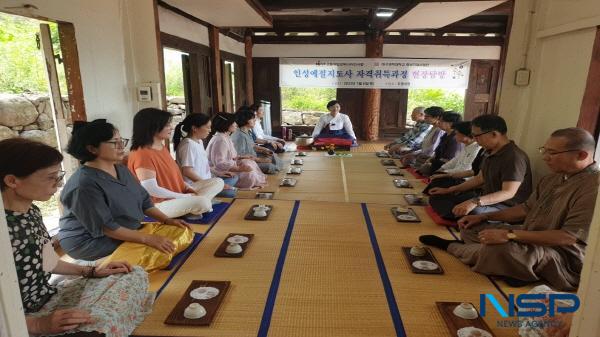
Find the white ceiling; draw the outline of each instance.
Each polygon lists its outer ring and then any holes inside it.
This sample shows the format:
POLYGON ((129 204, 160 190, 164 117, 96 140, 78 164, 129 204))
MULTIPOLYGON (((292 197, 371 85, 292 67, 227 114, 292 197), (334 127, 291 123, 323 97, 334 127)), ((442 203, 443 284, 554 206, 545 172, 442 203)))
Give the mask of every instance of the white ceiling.
POLYGON ((246 0, 220 0, 216 1, 208 0, 165 0, 165 2, 217 27, 271 27, 271 24, 264 19, 261 15, 250 6, 246 0))
POLYGON ((440 28, 448 25, 496 6, 507 0, 498 0, 496 1, 480 1, 424 2, 420 3, 411 10, 389 26, 386 30, 434 29, 440 28))

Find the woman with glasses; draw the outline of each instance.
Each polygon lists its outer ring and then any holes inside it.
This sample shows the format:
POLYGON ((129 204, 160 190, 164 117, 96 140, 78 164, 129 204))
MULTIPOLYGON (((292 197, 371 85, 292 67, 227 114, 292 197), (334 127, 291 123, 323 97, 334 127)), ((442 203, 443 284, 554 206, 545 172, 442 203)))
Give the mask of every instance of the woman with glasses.
POLYGON ((171 124, 172 116, 169 112, 153 108, 146 108, 139 111, 134 117, 132 143, 128 161, 128 168, 137 178, 143 187, 147 190, 156 206, 169 217, 173 218, 188 215, 188 219, 197 218, 206 212, 212 212, 212 199, 223 190, 224 182, 220 179, 212 179, 206 182, 189 184, 185 182, 181 171, 165 143, 171 139, 173 128, 171 124))
POLYGON ((236 118, 236 123, 240 127, 231 134, 231 140, 235 147, 236 152, 241 155, 248 156, 256 162, 264 174, 274 174, 281 170, 283 166, 282 160, 271 150, 257 146, 252 136, 252 129, 254 128, 256 121, 256 117, 253 111, 246 109, 241 109, 235 114, 236 118))
POLYGON ((54 195, 61 184, 64 172, 60 170, 63 157, 56 149, 41 143, 19 138, 0 141, 0 158, 9 159, 0 161, 0 186, 14 261, 28 332, 32 335, 51 335, 76 332, 78 336, 128 336, 151 310, 153 295, 148 294, 148 281, 146 272, 141 267, 133 267, 125 262, 113 262, 101 267, 76 265, 62 260, 56 254, 49 234, 44 225, 40 210, 33 201, 46 201, 54 195), (73 276, 56 284, 50 284, 51 274, 73 276))
POLYGON ((74 124, 73 134, 68 147, 68 153, 77 159, 82 165, 68 180, 61 194, 61 201, 64 207, 64 214, 61 218, 58 236, 61 246, 70 257, 83 260, 96 260, 109 255, 124 241, 140 243, 145 244, 165 253, 171 253, 175 250, 173 243, 162 236, 139 233, 140 226, 145 214, 167 225, 186 226, 183 221, 170 218, 153 205, 149 195, 122 163, 128 139, 121 138, 118 130, 111 124, 102 119, 88 123, 79 121, 74 124))

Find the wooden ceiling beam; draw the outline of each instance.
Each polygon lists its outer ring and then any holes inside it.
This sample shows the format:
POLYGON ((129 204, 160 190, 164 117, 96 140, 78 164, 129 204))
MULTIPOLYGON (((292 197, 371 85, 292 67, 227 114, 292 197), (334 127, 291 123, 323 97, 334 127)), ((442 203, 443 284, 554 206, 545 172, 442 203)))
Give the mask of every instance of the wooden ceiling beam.
POLYGON ((363 44, 367 41, 365 35, 355 36, 357 35, 349 36, 344 36, 287 36, 283 37, 275 36, 254 36, 253 40, 255 44, 325 44, 363 44))
POLYGON ((261 0, 261 2, 268 11, 280 11, 294 9, 319 9, 342 8, 389 8, 394 9, 399 7, 405 1, 391 0, 330 0, 326 1, 318 0, 288 0, 284 1, 278 0, 261 0))
POLYGON ((266 9, 261 3, 260 1, 256 0, 246 0, 246 3, 258 14, 268 23, 271 25, 273 24, 273 19, 266 9))
MULTIPOLYGON (((461 45, 484 46, 502 46, 504 42, 504 37, 488 37, 476 36, 472 37, 452 36, 430 36, 386 35, 384 38, 384 43, 389 44, 418 44, 441 45, 461 45)), ((275 36, 254 36, 253 39, 254 44, 359 44, 366 43, 367 39, 363 34, 359 36, 287 36, 283 37, 275 36)))

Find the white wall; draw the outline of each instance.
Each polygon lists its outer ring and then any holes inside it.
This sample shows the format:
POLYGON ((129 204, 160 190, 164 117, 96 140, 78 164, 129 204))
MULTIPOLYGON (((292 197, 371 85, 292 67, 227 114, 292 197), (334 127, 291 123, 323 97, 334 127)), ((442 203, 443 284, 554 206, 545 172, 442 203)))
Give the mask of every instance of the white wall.
MULTIPOLYGON (((498 46, 462 46, 428 45, 392 44, 385 44, 383 48, 383 57, 412 58, 445 58, 468 59, 499 59, 501 48, 498 46)), ((253 46, 253 56, 256 57, 365 57, 365 44, 258 44, 253 46)))
POLYGON ((255 44, 252 51, 253 57, 365 57, 365 44, 255 44))
POLYGON ((456 59, 485 59, 496 60, 500 59, 501 47, 499 46, 461 46, 439 45, 421 45, 399 44, 384 44, 383 53, 384 57, 413 58, 433 58, 456 59))
POLYGON ((222 34, 220 34, 219 41, 220 50, 244 57, 245 57, 245 44, 231 38, 222 34))
MULTIPOLYGON (((542 161, 536 150, 555 129, 575 126, 578 120, 589 68, 596 30, 596 26, 600 25, 600 2, 596 0, 567 1, 563 0, 520 0, 515 2, 515 9, 500 100, 500 113, 508 122, 510 135, 529 155, 534 166, 534 174, 537 179, 548 171, 542 161), (530 69, 532 73, 530 84, 524 88, 513 85, 515 71, 523 67, 530 69)), ((570 337, 596 337, 600 328, 600 197, 596 204, 594 217, 591 226, 578 295, 581 301, 580 309, 575 315, 570 337)))
MULTIPOLYGON (((159 6, 158 8, 160 27, 161 32, 167 33, 205 46, 209 46, 208 28, 203 25, 199 24, 159 6)), ((241 56, 245 56, 245 45, 242 43, 222 34, 219 37, 220 50, 229 52, 241 56)))
POLYGON ((164 32, 205 46, 209 46, 208 28, 190 20, 160 6, 158 8, 160 27, 161 32, 164 32))
POLYGON ((536 150, 543 144, 552 131, 561 128, 575 126, 578 119, 589 67, 596 28, 592 26, 583 28, 579 26, 569 29, 569 24, 564 22, 564 17, 555 13, 561 7, 576 24, 580 22, 576 13, 582 15, 592 7, 597 9, 596 14, 600 15, 600 3, 595 0, 578 1, 581 5, 581 12, 572 2, 567 12, 564 6, 564 1, 556 0, 539 1, 525 0, 516 2, 513 22, 500 101, 500 113, 508 122, 510 135, 531 157, 536 179, 548 172, 536 150), (525 87, 514 86, 514 72, 522 66, 532 70, 530 86, 525 87), (533 16, 528 13, 535 4, 537 7, 533 16), (559 30, 549 31, 557 28, 563 27, 559 30), (589 6, 592 2, 597 5, 589 6))
MULTIPOLYGON (((70 22, 74 24, 76 35, 86 111, 89 120, 100 118, 107 118, 120 128, 123 137, 131 136, 132 119, 137 107, 133 99, 136 80, 158 82, 160 78, 156 77, 158 65, 155 61, 156 47, 149 51, 155 38, 151 37, 154 26, 154 16, 151 10, 152 0, 139 0, 129 2, 125 0, 107 0, 90 2, 75 0, 28 0, 27 3, 36 6, 39 10, 33 10, 31 14, 55 20, 70 22), (132 43, 132 41, 146 40, 145 41, 132 43), (132 13, 131 17, 126 15, 132 13)), ((22 6, 23 0, 2 0, 2 7, 22 6)))

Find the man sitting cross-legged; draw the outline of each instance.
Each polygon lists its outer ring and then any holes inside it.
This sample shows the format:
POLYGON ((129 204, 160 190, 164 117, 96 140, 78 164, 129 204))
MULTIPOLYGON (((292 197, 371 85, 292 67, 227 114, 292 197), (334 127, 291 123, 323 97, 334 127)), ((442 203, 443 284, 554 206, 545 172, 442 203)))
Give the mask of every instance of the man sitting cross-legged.
POLYGON ((411 114, 411 119, 415 122, 414 126, 400 137, 385 146, 383 150, 388 150, 392 154, 399 154, 419 149, 426 135, 432 127, 431 123, 426 123, 425 118, 424 107, 415 107, 411 114))
POLYGON ((447 251, 458 258, 464 263, 472 266, 472 270, 488 275, 495 275, 504 277, 509 285, 517 286, 543 279, 555 289, 569 291, 578 287, 588 233, 594 210, 599 183, 600 172, 594 160, 595 143, 593 137, 587 131, 577 128, 569 128, 555 131, 540 150, 547 165, 553 173, 542 178, 534 192, 526 202, 513 207, 492 213, 464 216, 458 223, 461 229, 462 241, 450 241, 431 235, 420 236, 420 241, 447 251), (522 227, 505 224, 490 224, 485 221, 524 222, 522 227))
POLYGON ((532 179, 529 158, 516 144, 507 137, 507 125, 503 118, 493 115, 482 115, 472 120, 472 136, 487 152, 477 176, 461 184, 447 188, 438 187, 432 188, 429 192, 437 201, 436 211, 442 216, 448 218, 458 218, 470 213, 477 214, 492 212, 511 207, 526 201, 532 191, 532 179), (473 190, 481 189, 481 196, 473 196, 473 190))

